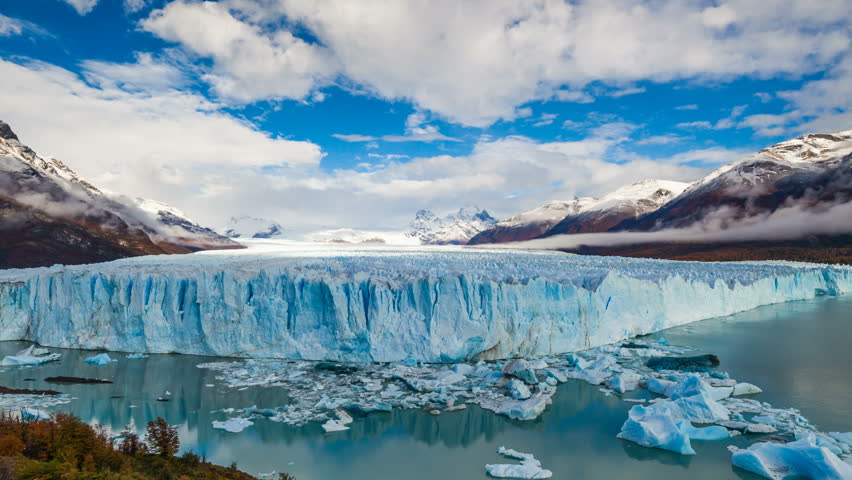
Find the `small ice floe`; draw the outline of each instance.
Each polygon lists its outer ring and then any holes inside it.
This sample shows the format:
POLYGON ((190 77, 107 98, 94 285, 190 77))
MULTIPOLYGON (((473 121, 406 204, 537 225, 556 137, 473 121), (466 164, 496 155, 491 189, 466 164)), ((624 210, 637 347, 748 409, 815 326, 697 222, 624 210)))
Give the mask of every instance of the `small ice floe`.
POLYGON ((529 479, 544 479, 552 477, 552 472, 541 467, 541 463, 532 454, 522 453, 502 446, 496 451, 505 457, 520 460, 521 464, 486 464, 486 471, 490 476, 498 478, 529 479))
POLYGON ((353 421, 352 417, 342 409, 337 409, 335 412, 337 419, 331 419, 324 423, 322 426, 326 433, 348 430, 350 428, 346 425, 350 425, 353 421))
POLYGON ((142 353, 133 353, 126 355, 127 360, 128 359, 140 359, 147 358, 150 356, 149 355, 142 353))
POLYGON ((240 417, 232 418, 225 421, 213 421, 212 426, 213 428, 227 431, 233 433, 238 433, 253 425, 252 421, 248 419, 240 417))
POLYGON ((736 396, 757 394, 762 393, 762 389, 752 384, 743 382, 742 383, 738 383, 733 386, 733 390, 732 395, 736 396))
POLYGON ((791 477, 833 480, 845 480, 852 479, 852 465, 845 462, 827 448, 819 446, 816 435, 806 434, 797 440, 786 444, 779 444, 767 442, 756 443, 745 449, 729 447, 733 454, 732 459, 733 465, 761 476, 775 480, 780 480, 791 477))
POLYGON ((87 358, 84 361, 87 363, 95 365, 107 365, 113 361, 108 354, 104 353, 103 353, 87 358))
POLYGON ((606 383, 607 387, 620 394, 637 389, 642 376, 631 370, 626 370, 621 373, 609 379, 606 383))
POLYGON ((62 354, 54 353, 49 353, 48 349, 32 346, 18 352, 12 356, 7 356, 0 362, 0 366, 13 366, 36 365, 59 360, 62 354))
POLYGON ((513 419, 522 421, 533 420, 539 417, 551 402, 552 391, 538 391, 529 398, 525 400, 514 400, 504 397, 493 399, 481 399, 479 405, 484 408, 509 417, 513 419))
POLYGON ((594 361, 588 362, 580 357, 576 357, 575 363, 573 371, 569 372, 568 376, 585 381, 593 385, 599 385, 603 383, 613 375, 614 371, 613 367, 617 365, 617 360, 613 355, 600 354, 594 361))

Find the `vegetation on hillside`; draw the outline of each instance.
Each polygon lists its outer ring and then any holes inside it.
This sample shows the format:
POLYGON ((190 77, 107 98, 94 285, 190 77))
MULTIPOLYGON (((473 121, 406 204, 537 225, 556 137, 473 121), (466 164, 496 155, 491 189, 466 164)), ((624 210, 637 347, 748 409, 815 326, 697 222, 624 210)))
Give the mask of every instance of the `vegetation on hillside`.
MULTIPOLYGON (((254 480, 252 476, 238 470, 235 464, 227 468, 211 464, 191 452, 177 457, 180 443, 177 430, 160 417, 148 423, 144 439, 130 431, 123 432, 119 438, 112 438, 101 426, 92 426, 72 415, 57 413, 48 420, 24 420, 5 414, 0 415, 0 480, 254 480)), ((280 480, 294 480, 289 475, 282 474, 280 480)))

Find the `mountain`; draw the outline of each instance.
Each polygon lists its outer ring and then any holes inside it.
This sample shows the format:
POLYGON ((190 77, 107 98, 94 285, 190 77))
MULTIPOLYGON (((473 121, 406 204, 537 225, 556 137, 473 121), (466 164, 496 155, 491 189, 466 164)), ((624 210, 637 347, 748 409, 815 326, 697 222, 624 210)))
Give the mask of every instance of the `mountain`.
POLYGON ((567 233, 588 233, 605 232, 626 220, 634 218, 656 210, 684 191, 690 185, 685 183, 660 180, 644 180, 620 188, 600 198, 592 198, 588 197, 566 201, 551 202, 535 209, 496 223, 492 228, 484 230, 472 238, 468 244, 500 243, 521 241, 567 233))
POLYGON ((184 247, 192 251, 218 249, 241 248, 241 246, 224 236, 217 233, 213 230, 203 226, 192 220, 181 210, 159 201, 137 197, 132 201, 146 216, 154 221, 155 229, 158 233, 154 236, 160 238, 169 243, 184 247))
POLYGON ((285 234, 283 227, 277 222, 272 220, 244 215, 237 217, 231 217, 228 222, 227 226, 222 229, 222 234, 230 238, 252 238, 259 239, 282 238, 285 234))
POLYGON ((240 248, 237 244, 204 229, 186 218, 164 220, 144 210, 135 202, 123 197, 105 193, 80 177, 62 162, 54 158, 38 156, 33 150, 21 143, 8 124, 0 121, 0 246, 0 267, 7 268, 98 262, 131 256, 168 253, 183 253, 206 248, 240 248))
POLYGON ((838 202, 845 202, 852 198, 852 130, 831 134, 808 134, 775 145, 720 168, 695 183, 681 195, 657 210, 641 217, 624 221, 614 229, 647 231, 686 227, 699 223, 715 229, 724 229, 744 219, 767 215, 781 208, 796 205, 805 210, 812 210, 838 202))
POLYGON ((406 235, 417 240, 422 244, 436 245, 465 244, 473 237, 479 233, 494 226, 497 221, 487 211, 472 207, 460 208, 457 213, 448 215, 444 217, 439 217, 427 210, 419 210, 416 214, 406 235))

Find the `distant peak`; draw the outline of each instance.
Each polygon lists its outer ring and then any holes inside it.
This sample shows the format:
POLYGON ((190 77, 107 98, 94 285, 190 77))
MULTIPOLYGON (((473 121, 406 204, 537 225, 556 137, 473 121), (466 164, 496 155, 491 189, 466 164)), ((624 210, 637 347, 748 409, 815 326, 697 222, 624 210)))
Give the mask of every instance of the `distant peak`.
POLYGON ((1 120, 0 121, 0 137, 1 137, 7 140, 14 140, 19 141, 18 136, 14 133, 9 125, 1 120))

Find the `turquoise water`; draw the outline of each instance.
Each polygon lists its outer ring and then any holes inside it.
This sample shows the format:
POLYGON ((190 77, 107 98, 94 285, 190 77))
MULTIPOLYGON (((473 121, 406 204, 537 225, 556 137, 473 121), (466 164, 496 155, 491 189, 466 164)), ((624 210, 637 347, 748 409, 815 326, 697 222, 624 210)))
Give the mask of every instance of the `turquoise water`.
MULTIPOLYGON (((91 352, 53 349, 64 354, 61 362, 30 368, 5 368, 0 375, 0 384, 11 387, 51 388, 71 394, 77 399, 58 408, 118 430, 132 422, 140 426, 158 415, 179 426, 184 447, 225 466, 236 460, 239 467, 252 473, 287 470, 300 480, 323 479, 371 480, 380 479, 485 479, 484 464, 505 462, 494 451, 502 445, 533 454, 559 479, 733 479, 758 477, 732 469, 727 445, 747 446, 749 440, 737 437, 726 442, 695 443, 697 456, 688 457, 638 446, 615 438, 632 404, 601 394, 597 388, 575 380, 561 385, 553 403, 539 420, 520 423, 474 407, 434 417, 419 411, 397 411, 356 420, 349 431, 325 434, 318 424, 297 428, 261 419, 240 434, 211 429, 212 420, 225 420, 225 414, 210 412, 227 407, 273 407, 287 404, 288 393, 279 388, 226 389, 214 377, 214 372, 194 367, 211 358, 157 354, 145 359, 127 360, 124 354, 113 354, 120 361, 100 368, 82 362, 91 352), (52 386, 42 380, 53 375, 110 378, 115 384, 52 386), (168 390, 170 402, 155 401, 168 390)), ((757 397, 778 407, 796 407, 823 431, 852 431, 852 351, 847 347, 852 337, 852 297, 773 305, 733 316, 676 328, 661 333, 673 344, 689 345, 720 356, 722 366, 735 378, 757 384, 766 392, 757 397)), ((1 342, 0 355, 12 354, 28 344, 19 342, 1 342)))

